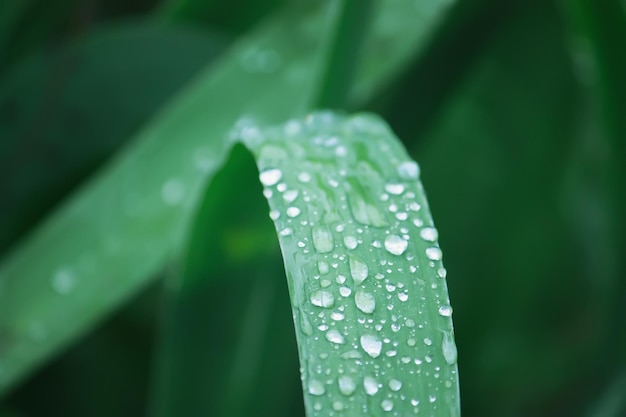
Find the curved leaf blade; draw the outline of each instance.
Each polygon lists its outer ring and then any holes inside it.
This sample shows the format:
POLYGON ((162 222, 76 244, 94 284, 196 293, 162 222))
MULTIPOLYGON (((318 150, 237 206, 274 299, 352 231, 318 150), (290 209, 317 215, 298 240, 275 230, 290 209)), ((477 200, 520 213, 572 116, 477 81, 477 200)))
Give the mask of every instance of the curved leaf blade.
POLYGON ((244 140, 257 159, 260 176, 278 234, 287 274, 300 357, 307 416, 372 416, 424 414, 438 416, 460 416, 457 359, 448 294, 437 236, 419 176, 419 169, 384 123, 374 116, 361 115, 345 118, 329 113, 315 113, 302 120, 294 120, 244 140))

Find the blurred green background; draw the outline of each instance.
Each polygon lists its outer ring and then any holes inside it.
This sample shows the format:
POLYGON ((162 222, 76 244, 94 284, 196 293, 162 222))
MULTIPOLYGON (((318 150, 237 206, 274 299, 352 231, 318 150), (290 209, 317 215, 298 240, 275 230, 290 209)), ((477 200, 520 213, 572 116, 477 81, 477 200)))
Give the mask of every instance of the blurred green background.
MULTIPOLYGON (((362 108, 383 115, 420 165, 445 257, 456 328, 464 416, 626 416, 626 277, 624 273, 624 180, 626 128, 626 5, 620 1, 466 0, 455 4, 423 53, 382 93, 362 108)), ((305 0, 236 0, 225 2, 194 0, 1 0, 0 7, 0 250, 4 255, 48 213, 102 165, 200 70, 227 50, 230 44, 261 20, 287 4, 305 0)), ((2 399, 0 416, 137 416, 145 413, 162 289, 157 282, 2 399)), ((285 359, 285 382, 275 382, 275 398, 288 404, 289 415, 303 415, 295 343, 292 357, 285 359)), ((289 341, 291 334, 286 285, 276 291, 282 294, 273 331, 289 341)), ((234 242, 234 247, 246 251, 246 243, 234 242)), ((258 192, 258 184, 249 184, 250 193, 258 192)))

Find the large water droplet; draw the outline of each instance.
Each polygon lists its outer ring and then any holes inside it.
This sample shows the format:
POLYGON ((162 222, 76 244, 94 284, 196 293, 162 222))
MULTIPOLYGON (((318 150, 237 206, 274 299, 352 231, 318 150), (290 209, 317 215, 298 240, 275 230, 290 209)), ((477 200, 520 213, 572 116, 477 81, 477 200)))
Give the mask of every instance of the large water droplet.
POLYGON ((301 212, 301 211, 298 207, 292 206, 287 208, 286 213, 289 217, 293 218, 299 216, 301 212))
POLYGON ((399 255, 403 254, 406 250, 408 246, 408 242, 400 236, 396 235, 390 235, 386 237, 384 244, 385 247, 388 252, 394 255, 399 255))
POLYGON ((330 291, 322 290, 313 292, 310 299, 313 305, 324 308, 331 308, 334 304, 334 295, 330 291))
POLYGON ((369 293, 361 291, 357 291, 355 295, 355 303, 358 309, 367 314, 372 314, 375 309, 376 303, 375 299, 373 295, 369 293))
POLYGON ((370 376, 365 376, 364 379, 363 383, 365 391, 368 395, 372 396, 376 394, 378 392, 379 388, 378 383, 375 378, 374 378, 370 376))
POLYGON ((456 363, 458 354, 456 345, 453 337, 452 332, 443 332, 442 351, 445 360, 448 364, 452 365, 456 363))
POLYGON ((400 177, 404 179, 411 180, 417 180, 419 176, 420 170, 418 164, 412 161, 408 161, 400 164, 397 170, 400 177))
POLYGON ((326 253, 332 251, 334 248, 334 244, 333 237, 331 231, 326 227, 322 226, 318 226, 313 228, 312 233, 313 242, 314 246, 319 253, 326 253))
POLYGON ((354 281, 355 285, 361 284, 368 276, 369 269, 367 265, 359 259, 350 255, 349 260, 349 264, 351 275, 354 281))
POLYGON ((316 396, 320 396, 324 394, 325 393, 325 389, 323 383, 317 380, 313 379, 309 381, 308 388, 309 393, 316 396))
POLYGON ((326 339, 331 342, 337 344, 341 344, 345 343, 345 339, 344 337, 338 330, 332 329, 333 330, 329 330, 326 334, 326 339))
POLYGON ((373 358, 375 358, 379 356, 381 352, 382 348, 382 341, 377 337, 373 335, 364 335, 360 337, 360 342, 361 346, 366 353, 373 358))
POLYGON ((424 227, 420 232, 421 239, 432 242, 438 239, 438 234, 437 229, 436 229, 432 227, 424 227))
POLYGON ((358 242, 356 238, 353 236, 345 236, 343 240, 344 240, 344 244, 348 250, 353 250, 358 246, 358 242))
POLYGON ((261 182, 264 186, 272 186, 279 182, 282 177, 282 171, 279 169, 269 169, 260 173, 259 178, 261 182))
POLYGON ((356 385, 352 377, 351 377, 347 375, 343 375, 338 378, 338 384, 340 392, 344 395, 348 396, 353 394, 356 389, 356 385))
POLYGON ((449 305, 441 305, 438 310, 438 313, 442 316, 446 317, 450 317, 452 314, 453 310, 451 306, 449 305))
POLYGON ((442 258, 442 252, 440 248, 436 247, 430 247, 425 250, 426 255, 429 259, 434 261, 441 260, 442 258))

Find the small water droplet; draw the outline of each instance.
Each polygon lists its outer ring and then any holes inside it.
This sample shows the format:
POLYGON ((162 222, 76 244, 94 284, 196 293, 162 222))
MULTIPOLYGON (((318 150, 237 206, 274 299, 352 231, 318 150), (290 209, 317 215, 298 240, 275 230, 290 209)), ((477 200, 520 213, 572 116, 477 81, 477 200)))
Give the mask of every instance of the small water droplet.
POLYGON ((408 242, 400 236, 391 234, 385 239, 384 246, 388 252, 394 255, 399 255, 403 254, 406 250, 408 246, 408 242))
POLYGON ((351 275, 354 281, 355 285, 360 285, 368 276, 369 270, 367 265, 359 259, 350 255, 349 260, 349 264, 351 275))
POLYGON ((298 190, 288 190, 283 194, 283 198, 287 203, 291 203, 292 202, 297 198, 299 194, 298 190))
POLYGON ((437 398, 435 395, 429 395, 429 402, 432 403, 436 402, 437 398))
POLYGON ((378 392, 379 388, 378 383, 375 378, 374 378, 370 376, 365 376, 364 379, 363 383, 365 391, 368 395, 372 396, 376 394, 378 392))
POLYGON ((269 213, 270 218, 275 221, 276 220, 280 217, 280 212, 277 210, 271 210, 269 213))
POLYGON ((439 277, 440 278, 445 279, 447 275, 447 271, 444 267, 438 269, 437 274, 439 277))
POLYGON ((343 375, 338 378, 338 384, 340 392, 344 395, 349 396, 353 394, 356 389, 356 385, 353 378, 347 375, 343 375))
POLYGON ((394 406, 393 402, 391 400, 387 399, 386 399, 381 402, 381 408, 385 411, 392 411, 394 406))
POLYGON ((441 305, 438 310, 438 313, 442 316, 446 317, 450 317, 452 314, 453 310, 451 306, 449 305, 441 305))
POLYGON ((309 381, 308 388, 309 393, 316 396, 320 396, 324 394, 325 393, 325 389, 323 383, 317 380, 313 379, 309 381))
POLYGON ((326 227, 320 226, 313 228, 312 233, 313 243, 318 253, 326 253, 332 251, 334 248, 334 244, 333 237, 331 231, 326 227))
POLYGON ((309 173, 305 172, 302 172, 298 174, 298 180, 303 183, 307 183, 311 181, 311 176, 309 173))
POLYGON ((287 208, 286 213, 289 217, 293 218, 299 216, 301 212, 301 211, 298 207, 292 206, 287 208))
POLYGON ((424 338, 424 344, 428 346, 432 345, 432 340, 429 338, 424 338))
POLYGON ((333 330, 329 330, 326 334, 326 339, 331 342, 337 344, 343 344, 345 343, 345 339, 344 337, 338 330, 332 329, 333 330))
POLYGON ((401 293, 398 293, 398 299, 403 302, 406 302, 408 299, 409 298, 407 293, 403 292, 399 292, 401 293))
POLYGON ((339 290, 341 296, 346 297, 350 296, 350 295, 352 291, 349 287, 342 286, 339 290))
MULTIPOLYGON (((323 261, 318 261, 318 269, 320 274, 324 275, 328 273, 329 271, 329 266, 327 262, 323 261)), ((317 250, 317 247, 314 241, 314 247, 315 245, 317 250)))
POLYGON ((355 303, 358 309, 367 314, 372 314, 375 309, 376 303, 375 299, 373 295, 369 293, 361 291, 357 291, 355 295, 355 303))
POLYGON ((313 305, 324 308, 331 308, 334 304, 334 298, 333 294, 329 291, 324 290, 320 290, 314 292, 311 296, 310 300, 313 305))
POLYGON ((399 391, 402 387, 402 382, 396 379, 391 379, 388 384, 389 385, 389 389, 393 391, 399 391))
POLYGON ((356 238, 352 236, 345 236, 344 239, 344 244, 348 250, 353 250, 358 246, 358 242, 356 238))
POLYGON ((397 170, 399 176, 404 179, 411 180, 417 180, 419 176, 420 171, 419 167, 417 163, 412 161, 408 161, 400 164, 397 170))
POLYGON ((421 239, 432 242, 438 239, 438 233, 436 228, 430 227, 424 227, 420 232, 421 239))
POLYGON ((403 184, 397 183, 387 183, 384 188, 389 193, 394 195, 398 195, 402 194, 405 190, 405 186, 403 184))
POLYGON ((332 406, 333 410, 337 411, 341 411, 344 409, 344 405, 343 402, 337 400, 332 403, 332 406))
POLYGON ((279 169, 269 169, 264 171, 259 174, 259 178, 262 184, 267 187, 272 186, 278 183, 282 177, 282 171, 279 169))
POLYGON ((426 255, 429 259, 434 261, 441 260, 442 258, 442 252, 440 248, 436 247, 430 247, 425 250, 426 255))
POLYGON ((184 197, 185 192, 184 185, 179 181, 172 179, 168 179, 163 185, 161 191, 161 196, 164 202, 168 205, 173 206, 177 205, 181 203, 184 197))
POLYGON ((300 314, 300 326, 303 333, 309 336, 313 334, 313 328, 308 318, 305 314, 301 313, 300 314))
POLYGON ((364 335, 360 337, 360 342, 361 346, 366 353, 373 358, 375 358, 379 356, 381 352, 382 348, 382 341, 377 337, 373 335, 364 335))

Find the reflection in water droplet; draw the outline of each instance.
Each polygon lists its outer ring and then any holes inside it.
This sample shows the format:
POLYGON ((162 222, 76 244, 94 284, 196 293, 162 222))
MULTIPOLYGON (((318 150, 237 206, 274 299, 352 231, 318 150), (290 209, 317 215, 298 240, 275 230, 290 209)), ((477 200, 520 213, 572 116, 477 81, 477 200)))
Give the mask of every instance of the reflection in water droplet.
POLYGON ((368 276, 369 269, 367 265, 359 259, 350 255, 349 259, 349 263, 351 275, 354 281, 355 285, 361 284, 368 276))
POLYGON ((345 341, 344 337, 338 330, 332 329, 333 330, 329 330, 326 334, 326 339, 331 342, 337 344, 341 344, 345 343, 345 341))
POLYGON ((434 261, 437 260, 441 260, 442 256, 442 250, 437 247, 430 247, 425 250, 426 255, 429 259, 434 261))
POLYGON ((348 396, 353 394, 356 389, 356 385, 352 377, 351 377, 347 375, 343 375, 338 378, 338 384, 340 392, 344 395, 348 396))
POLYGON ((355 295, 355 303, 358 309, 367 314, 371 314, 374 312, 376 303, 373 295, 369 293, 361 291, 357 291, 355 295))
POLYGON ((384 246, 388 252, 394 255, 399 255, 403 254, 406 250, 408 246, 408 242, 400 236, 396 235, 390 235, 385 239, 384 246))
POLYGON ((438 239, 438 234, 437 229, 436 229, 432 227, 424 227, 420 232, 421 239, 432 242, 438 239))
POLYGON ((324 290, 319 290, 312 294, 310 299, 312 304, 319 307, 328 308, 332 307, 334 304, 334 297, 332 293, 328 291, 324 290))
POLYGON ((363 383, 365 391, 368 395, 372 396, 376 394, 377 393, 379 389, 377 381, 372 377, 367 375, 364 379, 363 383))
POLYGON ((418 164, 412 161, 402 162, 398 167, 398 174, 401 178, 409 180, 417 180, 420 172, 418 164))
POLYGON ((382 348, 382 341, 377 337, 373 335, 364 335, 360 337, 360 342, 361 346, 366 353, 373 358, 375 358, 379 356, 381 352, 382 348))
POLYGON ((279 182, 282 177, 282 171, 279 169, 270 169, 264 171, 260 173, 259 178, 261 182, 264 186, 272 186, 279 182))
POLYGON ((309 393, 316 396, 320 396, 324 394, 325 393, 325 389, 323 383, 317 380, 313 379, 309 381, 308 388, 309 393))

